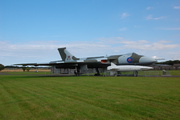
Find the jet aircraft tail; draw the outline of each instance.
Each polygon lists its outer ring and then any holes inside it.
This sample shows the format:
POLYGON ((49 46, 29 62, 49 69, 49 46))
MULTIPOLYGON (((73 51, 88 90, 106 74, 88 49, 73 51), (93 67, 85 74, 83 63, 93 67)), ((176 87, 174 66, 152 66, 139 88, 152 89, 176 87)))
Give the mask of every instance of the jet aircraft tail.
POLYGON ((79 58, 77 58, 73 55, 67 50, 66 51, 66 47, 62 48, 58 48, 58 50, 63 61, 70 61, 79 60, 79 58))
POLYGON ((111 61, 111 66, 118 66, 112 62, 111 61))

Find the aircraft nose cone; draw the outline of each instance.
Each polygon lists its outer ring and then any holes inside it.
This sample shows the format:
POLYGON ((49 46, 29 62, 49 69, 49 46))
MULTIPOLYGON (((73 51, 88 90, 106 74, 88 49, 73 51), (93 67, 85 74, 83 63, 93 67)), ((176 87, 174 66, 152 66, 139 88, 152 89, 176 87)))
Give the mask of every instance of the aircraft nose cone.
POLYGON ((144 66, 140 69, 143 70, 149 70, 154 68, 151 67, 144 67, 144 66))
POLYGON ((156 62, 157 61, 153 58, 147 57, 141 57, 139 61, 139 63, 143 63, 146 64, 144 63, 151 64, 156 62))

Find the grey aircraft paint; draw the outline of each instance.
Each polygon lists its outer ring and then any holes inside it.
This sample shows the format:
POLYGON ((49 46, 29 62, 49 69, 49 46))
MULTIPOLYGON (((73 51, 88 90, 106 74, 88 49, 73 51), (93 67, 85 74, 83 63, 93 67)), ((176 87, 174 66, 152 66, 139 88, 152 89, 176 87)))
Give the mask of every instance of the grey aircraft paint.
POLYGON ((98 68, 105 68, 105 69, 109 66, 111 62, 117 65, 149 65, 155 63, 156 61, 155 59, 134 53, 125 54, 119 55, 103 56, 93 57, 82 58, 78 58, 71 54, 66 48, 67 47, 62 47, 64 48, 58 48, 59 53, 62 59, 63 60, 53 61, 52 61, 48 63, 33 63, 15 64, 16 65, 22 65, 27 66, 25 65, 30 65, 39 66, 37 65, 46 66, 54 66, 57 68, 64 68, 77 69, 77 71, 80 71, 86 68, 86 69, 91 68, 96 68, 98 74, 98 68))
POLYGON ((79 58, 78 58, 73 55, 68 51, 67 52, 66 48, 58 48, 58 50, 63 61, 63 62, 68 63, 93 63, 110 64, 112 62, 119 65, 126 64, 131 64, 131 65, 135 64, 139 64, 146 65, 151 64, 156 62, 156 60, 152 58, 143 56, 144 55, 139 55, 135 53, 132 53, 120 55, 103 56, 95 57, 79 58))

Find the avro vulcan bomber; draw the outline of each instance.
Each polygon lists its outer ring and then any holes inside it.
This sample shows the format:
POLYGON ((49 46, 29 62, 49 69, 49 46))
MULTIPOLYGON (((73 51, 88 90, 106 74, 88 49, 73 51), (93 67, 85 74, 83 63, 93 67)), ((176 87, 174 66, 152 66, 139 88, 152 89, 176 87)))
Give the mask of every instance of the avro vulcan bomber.
POLYGON ((54 66, 57 68, 65 68, 74 69, 77 71, 77 75, 78 74, 84 70, 86 70, 89 68, 95 68, 97 72, 98 75, 99 73, 99 72, 98 68, 102 68, 107 69, 107 67, 111 65, 111 63, 114 63, 116 65, 150 65, 154 63, 156 63, 157 60, 153 58, 144 56, 143 55, 139 55, 135 53, 131 53, 118 55, 102 56, 95 57, 79 58, 78 58, 73 55, 64 47, 65 48, 58 48, 58 50, 62 59, 63 60, 53 61, 52 61, 48 63, 31 63, 17 64, 15 65, 20 65, 27 66, 25 65, 43 66, 54 66))

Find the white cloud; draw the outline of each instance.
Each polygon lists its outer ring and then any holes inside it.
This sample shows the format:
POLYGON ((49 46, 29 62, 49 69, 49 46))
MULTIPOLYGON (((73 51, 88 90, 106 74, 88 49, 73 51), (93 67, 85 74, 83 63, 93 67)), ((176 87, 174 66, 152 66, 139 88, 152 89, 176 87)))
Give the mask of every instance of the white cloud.
POLYGON ((118 30, 120 31, 127 31, 129 29, 125 27, 123 27, 118 30))
POLYGON ((180 9, 180 6, 175 6, 172 8, 176 9, 180 9))
POLYGON ((57 50, 57 48, 63 47, 67 47, 68 50, 77 57, 84 57, 108 55, 117 54, 123 54, 131 52, 137 52, 140 54, 144 54, 147 56, 153 56, 164 57, 161 55, 165 55, 166 57, 171 58, 180 58, 180 57, 178 57, 180 45, 178 44, 174 44, 169 41, 161 41, 153 42, 145 40, 134 41, 126 40, 125 38, 121 37, 111 37, 109 38, 100 38, 96 41, 77 41, 69 43, 68 43, 64 41, 48 41, 44 42, 40 41, 35 42, 19 43, 13 44, 15 43, 11 43, 4 41, 0 41, 0 55, 1 63, 6 65, 18 63, 23 63, 36 62, 40 63, 43 62, 47 62, 55 60, 59 60, 61 59, 59 54, 57 50), (177 53, 175 54, 170 54, 170 52, 173 53, 177 53), (168 51, 169 52, 168 57, 167 55, 168 51))
POLYGON ((175 48, 180 47, 180 45, 176 44, 170 44, 170 42, 168 41, 162 41, 152 42, 144 40, 140 40, 138 41, 121 41, 121 43, 123 43, 125 48, 132 49, 147 50, 164 50, 171 49, 175 48))
POLYGON ((1 57, 0 55, 1 63, 6 65, 11 64, 20 63, 24 63, 45 62, 49 62, 55 60, 59 60, 61 59, 57 50, 57 48, 63 47, 67 47, 72 53, 78 57, 84 57, 98 55, 105 55, 104 51, 108 49, 110 49, 108 45, 100 43, 100 41, 96 42, 74 42, 68 43, 64 41, 58 41, 54 42, 50 41, 39 41, 35 43, 30 42, 24 43, 17 43, 15 44, 3 41, 0 41, 0 51, 1 57))
POLYGON ((154 8, 149 6, 145 8, 147 9, 145 10, 150 10, 154 8))
POLYGON ((177 28, 159 28, 162 30, 180 30, 180 27, 175 27, 177 28))
POLYGON ((121 14, 121 19, 124 19, 128 17, 129 16, 131 16, 127 13, 125 12, 121 14))
POLYGON ((146 18, 146 20, 158 20, 166 18, 164 16, 156 17, 151 16, 153 15, 148 15, 146 18))
MULTIPOLYGON (((167 55, 167 53, 172 52, 170 53, 175 53, 180 52, 180 44, 174 44, 170 42, 172 41, 167 41, 163 40, 155 42, 147 41, 148 40, 143 40, 133 41, 127 40, 124 38, 118 37, 115 37, 111 38, 104 38, 104 41, 108 41, 107 40, 111 41, 111 40, 113 41, 111 45, 108 47, 112 48, 111 50, 115 52, 112 54, 116 53, 121 54, 131 52, 136 52, 140 54, 142 54, 148 56, 156 56, 164 58, 169 59, 173 58, 180 59, 180 55, 170 54, 167 55)), ((102 37, 101 41, 103 39, 102 37)))

